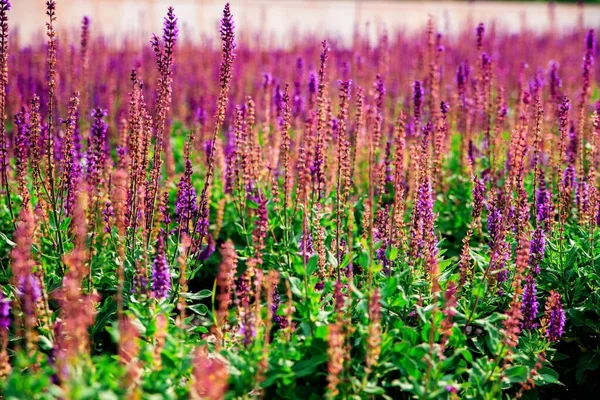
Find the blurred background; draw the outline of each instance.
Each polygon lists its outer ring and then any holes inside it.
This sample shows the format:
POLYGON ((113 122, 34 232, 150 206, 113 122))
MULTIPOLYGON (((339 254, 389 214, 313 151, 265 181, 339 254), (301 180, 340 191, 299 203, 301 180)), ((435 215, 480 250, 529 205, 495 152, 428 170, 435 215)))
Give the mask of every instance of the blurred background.
MULTIPOLYGON (((598 1, 574 2, 531 2, 509 1, 424 1, 314 0, 230 0, 236 24, 240 31, 264 33, 262 37, 281 45, 293 34, 314 34, 320 37, 335 38, 347 43, 351 38, 356 23, 374 37, 377 29, 383 23, 389 31, 403 30, 410 32, 420 28, 425 24, 429 15, 433 16, 440 30, 446 34, 455 32, 465 25, 474 22, 496 23, 497 28, 517 32, 524 26, 536 30, 559 29, 571 29, 580 25, 595 26, 600 25, 600 5, 598 1)), ((163 18, 169 5, 173 5, 182 27, 182 39, 197 40, 204 35, 215 38, 218 32, 217 25, 225 0, 57 0, 58 19, 57 24, 59 30, 77 35, 81 19, 85 14, 92 19, 92 34, 103 34, 115 40, 129 34, 141 43, 147 43, 150 33, 161 31, 163 18)), ((18 31, 20 44, 27 44, 43 32, 45 20, 45 0, 13 0, 10 15, 11 29, 18 31)))

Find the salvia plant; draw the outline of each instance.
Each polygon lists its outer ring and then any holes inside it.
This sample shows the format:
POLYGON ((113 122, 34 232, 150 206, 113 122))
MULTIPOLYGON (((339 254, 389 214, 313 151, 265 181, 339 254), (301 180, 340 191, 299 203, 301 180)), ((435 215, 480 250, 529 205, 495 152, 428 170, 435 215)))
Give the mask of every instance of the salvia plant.
POLYGON ((55 30, 60 11, 55 0, 46 1, 46 36, 25 47, 12 32, 9 0, 0 0, 0 387, 5 399, 166 399, 335 398, 434 399, 565 398, 598 391, 600 357, 600 196, 597 172, 600 161, 600 72, 595 32, 580 25, 575 31, 538 33, 523 26, 517 35, 483 24, 467 26, 457 35, 443 36, 432 19, 419 34, 391 33, 382 27, 374 41, 357 25, 349 47, 336 39, 320 42, 313 37, 294 37, 289 47, 276 47, 263 35, 238 34, 229 5, 223 9, 218 42, 181 40, 175 9, 168 8, 162 31, 141 48, 126 38, 118 46, 94 34, 94 19, 83 18, 79 36, 55 30))

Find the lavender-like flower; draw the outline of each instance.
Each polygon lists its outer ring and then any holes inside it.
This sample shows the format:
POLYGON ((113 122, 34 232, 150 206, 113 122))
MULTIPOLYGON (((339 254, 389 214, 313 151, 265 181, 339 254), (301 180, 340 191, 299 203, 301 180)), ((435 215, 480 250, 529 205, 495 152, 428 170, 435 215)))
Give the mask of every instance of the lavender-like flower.
POLYGON ((530 258, 529 262, 531 267, 535 274, 539 274, 540 270, 539 264, 543 258, 545 253, 545 234, 543 228, 539 225, 535 230, 532 237, 530 244, 530 258))
POLYGON ((91 112, 94 119, 91 129, 88 146, 87 161, 87 181, 94 187, 98 187, 101 179, 101 175, 106 159, 107 134, 108 124, 103 120, 107 115, 107 111, 100 108, 97 108, 91 112))
POLYGON ((157 247, 157 253, 153 263, 152 278, 151 284, 153 297, 160 299, 164 299, 169 296, 171 289, 171 275, 169 266, 166 257, 164 249, 164 240, 162 236, 159 236, 157 247))
POLYGON ((380 74, 377 74, 375 85, 375 90, 376 94, 375 97, 377 108, 382 111, 384 105, 385 99, 386 89, 385 84, 383 78, 380 74))
POLYGON ((564 327, 566 320, 565 312, 564 312, 561 301, 561 295, 557 292, 551 291, 546 303, 545 310, 545 314, 542 323, 545 332, 545 336, 551 341, 558 341, 564 332, 564 327))
POLYGON ((278 310, 281 303, 281 299, 276 287, 274 287, 273 292, 271 309, 273 321, 278 324, 281 329, 285 329, 287 326, 287 317, 277 315, 278 310))
POLYGON ((297 117, 302 114, 303 108, 303 102, 301 86, 302 84, 302 73, 304 68, 304 64, 303 60, 300 56, 296 62, 296 77, 294 83, 293 102, 292 113, 293 117, 297 117))
POLYGON ((521 310, 523 319, 522 320, 522 328, 531 330, 537 328, 538 324, 536 320, 539 306, 536 296, 537 291, 535 279, 533 275, 529 274, 526 279, 525 285, 523 291, 521 310))
POLYGON ((196 192, 192 184, 192 173, 193 173, 191 161, 188 159, 185 164, 185 169, 184 174, 181 178, 179 185, 177 198, 175 208, 176 219, 179 226, 183 231, 187 231, 189 223, 197 211, 197 199, 196 192))
POLYGON ((6 196, 6 200, 11 216, 13 212, 10 197, 8 178, 8 161, 7 156, 8 144, 8 140, 5 123, 5 111, 7 99, 8 71, 8 12, 11 6, 10 1, 6 0, 0 0, 0 188, 0 192, 4 192, 6 196))
POLYGON ((559 76, 558 71, 559 64, 555 61, 551 61, 550 63, 549 78, 549 82, 550 94, 552 101, 558 102, 560 98, 560 90, 562 86, 562 82, 559 76))
POLYGON ((220 32, 221 38, 223 43, 222 48, 224 56, 224 61, 221 67, 222 76, 221 77, 222 82, 227 82, 227 85, 231 79, 231 64, 235 56, 233 52, 236 46, 234 33, 235 27, 232 14, 231 14, 229 2, 227 3, 224 8, 222 21, 221 19, 220 32))
POLYGON ((311 96, 316 95, 317 91, 317 85, 318 87, 317 80, 317 76, 315 72, 314 71, 310 71, 309 75, 308 84, 308 89, 311 96))
POLYGON ((35 305, 41 297, 41 290, 38 279, 36 277, 33 273, 28 273, 19 277, 17 288, 18 295, 21 300, 23 311, 27 316, 34 316, 36 311, 35 305))
POLYGON ((476 29, 477 46, 477 50, 480 52, 483 46, 483 39, 485 31, 485 26, 483 23, 479 23, 476 29))
POLYGON ((420 129, 421 117, 422 107, 424 96, 424 92, 422 84, 420 81, 415 81, 413 85, 413 93, 414 115, 415 130, 417 133, 420 129))
POLYGON ((542 176, 540 180, 540 184, 537 190, 536 197, 536 219, 538 226, 542 226, 545 232, 548 232, 550 228, 551 216, 551 210, 552 206, 550 202, 550 194, 546 186, 545 181, 542 176))
POLYGON ((473 205, 472 214, 473 220, 477 220, 481 215, 484 203, 485 187, 485 181, 474 176, 473 179, 474 184, 472 189, 473 205))
POLYGON ((114 211, 110 201, 106 201, 103 210, 102 214, 103 214, 104 230, 105 233, 110 233, 111 231, 110 218, 114 216, 114 211))
POLYGON ((490 248, 493 246, 499 235, 501 227, 502 221, 502 215, 500 207, 496 207, 493 203, 487 206, 488 212, 487 227, 490 238, 490 248))
POLYGON ((10 325, 10 314, 11 310, 10 299, 6 298, 1 287, 0 290, 0 328, 8 329, 10 325))
POLYGON ((565 96, 563 96, 558 108, 559 131, 560 135, 560 153, 561 161, 567 161, 563 159, 566 158, 565 152, 566 150, 565 146, 566 146, 568 131, 568 125, 570 105, 569 99, 565 96))
POLYGON ((175 45, 177 40, 178 32, 177 22, 178 20, 175 16, 173 7, 169 7, 167 15, 164 19, 163 37, 164 47, 164 57, 166 64, 165 66, 169 68, 173 61, 173 56, 175 45))
POLYGON ((584 57, 582 69, 583 71, 583 83, 582 102, 586 102, 589 95, 592 71, 594 62, 595 43, 595 39, 594 30, 590 29, 587 34, 585 40, 585 47, 586 49, 584 57))
POLYGON ((27 184, 28 163, 29 147, 30 126, 27 120, 29 116, 22 110, 16 114, 14 119, 16 128, 16 134, 14 152, 18 186, 24 204, 29 203, 29 194, 27 184))
POLYGON ((299 246, 300 254, 304 259, 306 263, 311 256, 315 254, 312 235, 309 232, 305 237, 304 235, 300 237, 300 242, 299 246))

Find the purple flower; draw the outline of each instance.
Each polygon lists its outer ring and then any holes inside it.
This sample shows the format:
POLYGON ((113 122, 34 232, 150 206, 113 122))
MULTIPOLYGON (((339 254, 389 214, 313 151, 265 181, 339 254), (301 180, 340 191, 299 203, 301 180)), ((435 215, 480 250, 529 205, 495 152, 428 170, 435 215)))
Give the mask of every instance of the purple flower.
POLYGON ((590 29, 587 34, 585 40, 586 51, 584 56, 583 67, 583 91, 582 96, 588 96, 589 92, 591 76, 594 60, 593 56, 595 51, 595 41, 594 30, 590 29))
POLYGON ((23 312, 29 316, 34 315, 35 311, 35 305, 41 297, 41 290, 38 279, 33 274, 29 273, 19 277, 17 288, 18 294, 21 299, 21 303, 23 304, 23 312))
POLYGON ((263 73, 263 81, 262 87, 265 92, 268 88, 273 82, 273 78, 271 74, 267 72, 263 73))
POLYGON ((549 84, 551 99, 558 102, 560 94, 560 90, 562 86, 562 82, 558 74, 558 70, 559 64, 555 61, 551 61, 550 64, 549 78, 550 86, 549 84))
MULTIPOLYGON (((386 153, 385 162, 385 184, 393 184, 394 179, 394 175, 392 169, 393 160, 392 153, 392 145, 391 141, 386 142, 386 146, 385 155, 386 153)), ((390 188, 386 187, 386 194, 389 193, 389 189, 390 188)))
POLYGON ((87 179, 92 186, 96 187, 100 184, 101 175, 106 159, 107 135, 108 124, 103 120, 107 115, 107 111, 97 107, 92 113, 94 120, 91 128, 88 146, 87 161, 87 179))
POLYGON ((474 184, 472 190, 473 203, 472 216, 474 219, 478 219, 481 214, 483 207, 484 203, 485 187, 485 181, 474 176, 473 178, 474 184))
POLYGON ((378 210, 375 222, 375 226, 376 228, 374 232, 373 239, 377 242, 381 243, 379 247, 376 251, 376 257, 382 264, 384 270, 389 273, 389 265, 390 263, 386 255, 386 250, 390 244, 389 231, 389 205, 385 205, 384 207, 378 210))
POLYGON ((490 237, 490 247, 493 247, 493 245, 500 232, 502 221, 502 215, 500 207, 496 207, 495 205, 488 205, 487 210, 488 208, 488 214, 487 225, 488 233, 490 237))
POLYGON ((221 38, 223 42, 223 51, 227 57, 225 58, 233 57, 233 50, 235 49, 236 45, 234 41, 234 32, 235 28, 232 13, 231 15, 230 6, 228 2, 224 8, 222 21, 221 19, 220 32, 221 38))
POLYGON ((162 236, 159 236, 157 248, 157 253, 153 263, 152 278, 151 284, 153 297, 160 299, 164 299, 169 296, 171 289, 171 274, 164 250, 164 241, 162 236))
POLYGON ((175 210, 176 220, 183 232, 188 230, 189 222, 196 213, 198 209, 197 204, 197 197, 196 192, 192 184, 192 165, 189 159, 187 159, 185 165, 185 171, 179 183, 178 194, 175 206, 175 210))
POLYGON ((172 62, 172 57, 177 39, 178 34, 177 19, 174 14, 174 8, 169 6, 167 15, 164 19, 163 37, 163 41, 165 45, 165 55, 166 59, 172 62))
POLYGON ((545 184, 545 180, 540 178, 540 184, 537 190, 536 199, 536 218, 538 226, 542 226, 545 232, 549 231, 551 218, 551 213, 550 194, 545 184))
POLYGON ((340 280, 336 280, 335 286, 334 289, 334 299, 335 309, 338 313, 342 312, 345 302, 345 296, 342 290, 344 286, 340 280))
POLYGON ((305 237, 304 235, 300 237, 300 243, 299 245, 300 255, 304 257, 304 261, 307 262, 310 257, 314 254, 314 249, 312 236, 309 232, 305 237))
POLYGON ((448 103, 444 101, 441 101, 440 106, 440 107, 442 114, 446 115, 448 113, 449 109, 450 108, 448 103))
POLYGON ((10 314, 11 310, 10 299, 6 298, 2 289, 0 289, 0 328, 8 329, 10 325, 10 314))
POLYGON ((315 72, 313 71, 312 70, 309 74, 308 87, 309 92, 311 95, 315 95, 317 91, 317 76, 315 72))
POLYGON ((18 164, 27 165, 27 161, 29 145, 29 139, 28 141, 29 131, 29 125, 27 122, 28 115, 22 110, 16 114, 15 113, 14 121, 17 128, 15 143, 15 159, 18 164))
POLYGON ((587 53, 588 52, 593 54, 595 50, 595 41, 594 30, 590 29, 587 34, 585 40, 587 53))
POLYGON ((199 253, 198 258, 201 262, 206 260, 214 253, 215 249, 215 243, 213 238, 211 234, 207 235, 207 243, 203 250, 199 253))
POLYGON ((1 18, 0 22, 5 22, 4 18, 5 19, 7 19, 6 12, 10 10, 11 6, 11 4, 9 0, 0 0, 0 15, 2 15, 2 20, 1 18))
POLYGON ((446 385, 445 389, 448 393, 452 393, 454 394, 458 393, 458 389, 455 387, 451 385, 446 385))
POLYGON ((565 188, 570 188, 575 189, 576 182, 575 179, 575 166, 574 164, 570 164, 564 169, 563 174, 563 184, 565 188))
POLYGON ((415 81, 413 85, 413 93, 414 115, 415 123, 420 125, 421 115, 421 108, 423 103, 424 93, 423 87, 421 81, 415 81))
POLYGON ((477 49, 480 51, 483 45, 483 38, 485 31, 485 26, 483 23, 479 23, 479 24, 476 29, 477 45, 477 49))
POLYGON ((377 108, 382 111, 384 104, 386 91, 385 84, 381 75, 377 74, 375 85, 375 90, 376 94, 375 96, 377 108))
POLYGON ((559 293, 554 291, 551 291, 546 303, 545 310, 545 314, 542 323, 545 329, 545 336, 551 341, 558 341, 564 332, 564 327, 566 320, 565 312, 564 312, 561 301, 561 297, 559 293))
POLYGON ((275 287, 273 292, 271 309, 273 321, 277 324, 278 324, 280 328, 285 329, 287 326, 287 318, 277 315, 278 310, 281 303, 280 295, 279 294, 276 287, 275 287))
POLYGON ((543 258, 545 253, 545 234, 543 228, 539 225, 535 230, 532 237, 530 244, 530 256, 529 263, 535 274, 539 274, 540 270, 539 264, 543 258))
POLYGON ((249 313, 245 313, 242 318, 240 326, 239 332, 243 337, 243 342, 244 346, 248 346, 252 341, 252 339, 256 336, 256 332, 249 313))
POLYGON ((460 64, 457 70, 456 81, 458 86, 460 87, 464 87, 467 83, 470 72, 470 69, 466 61, 460 64))
POLYGON ((103 210, 103 222, 105 223, 104 232, 108 234, 111 230, 110 222, 110 218, 114 215, 114 212, 110 201, 105 201, 105 206, 103 210))
POLYGON ((533 275, 529 274, 526 279, 525 285, 523 291, 522 303, 521 310, 523 316, 522 325, 523 329, 533 329, 537 328, 538 324, 536 321, 539 305, 536 296, 536 292, 537 294, 535 279, 533 275))

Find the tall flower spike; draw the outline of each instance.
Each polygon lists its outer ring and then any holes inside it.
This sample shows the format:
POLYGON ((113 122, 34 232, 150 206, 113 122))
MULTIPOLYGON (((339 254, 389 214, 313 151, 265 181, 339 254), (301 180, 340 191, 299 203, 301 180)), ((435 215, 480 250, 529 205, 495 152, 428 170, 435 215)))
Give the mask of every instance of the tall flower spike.
POLYGON ((89 106, 89 102, 88 91, 86 87, 88 82, 89 56, 90 21, 89 17, 83 16, 81 27, 80 48, 80 65, 78 90, 82 93, 82 98, 81 100, 83 115, 87 115, 87 111, 89 106))
POLYGON ((419 132, 421 123, 421 116, 424 93, 422 83, 419 81, 415 81, 413 85, 413 93, 414 115, 414 132, 419 132))
POLYGON ((65 197, 65 208, 70 215, 76 198, 74 191, 77 186, 77 182, 79 178, 79 164, 77 158, 77 153, 74 144, 74 137, 77 126, 77 117, 79 102, 79 92, 74 92, 70 99, 68 111, 68 115, 65 121, 66 126, 62 146, 63 153, 62 168, 63 176, 61 180, 62 190, 65 197))
POLYGON ((164 246, 164 240, 162 236, 158 236, 157 253, 154 262, 152 274, 152 293, 155 298, 160 299, 164 299, 169 296, 171 289, 171 275, 169 266, 166 258, 164 246))
POLYGON ((339 390, 340 376, 343 371, 344 363, 344 328, 342 322, 339 321, 329 326, 327 356, 328 354, 328 363, 327 367, 328 371, 327 379, 328 383, 327 388, 327 399, 335 399, 339 394, 339 390))
POLYGON ((442 313, 444 317, 441 324, 441 330, 443 337, 441 342, 444 347, 446 346, 447 342, 451 335, 454 324, 453 319, 457 312, 456 309, 457 302, 456 298, 457 284, 451 280, 447 285, 446 289, 444 293, 444 307, 442 313))
POLYGON ((37 332, 34 330, 38 320, 36 303, 41 298, 41 291, 38 280, 34 273, 35 263, 31 254, 35 226, 32 212, 28 205, 23 207, 19 215, 19 220, 14 236, 16 244, 11 251, 11 268, 13 273, 14 283, 17 289, 20 306, 23 313, 23 319, 25 330, 25 339, 28 349, 32 350, 37 340, 37 332))
POLYGON ((549 80, 550 96, 552 101, 558 103, 560 100, 560 90, 562 86, 562 82, 559 76, 558 72, 559 64, 555 61, 551 61, 549 68, 549 80))
POLYGON ((536 297, 537 292, 536 287, 535 277, 531 273, 527 276, 523 292, 521 311, 523 316, 522 327, 525 329, 533 329, 537 328, 538 324, 536 320, 539 304, 536 297))
POLYGON ((167 15, 164 20, 163 38, 164 46, 164 52, 165 68, 170 68, 173 62, 173 57, 175 45, 177 40, 178 32, 178 28, 177 23, 178 19, 175 16, 173 7, 169 7, 168 10, 167 15))
POLYGON ((12 370, 7 350, 8 342, 9 338, 8 331, 10 324, 10 313, 11 311, 10 300, 6 298, 2 287, 0 287, 0 378, 3 378, 9 375, 12 370))
POLYGON ((8 74, 8 16, 7 14, 11 6, 10 1, 6 0, 0 0, 0 192, 5 192, 7 204, 11 215, 11 219, 14 219, 8 183, 8 170, 7 149, 8 143, 5 122, 5 113, 7 96, 8 74))
POLYGON ((485 30, 485 26, 483 23, 479 23, 479 24, 476 29, 476 34, 477 40, 476 42, 478 51, 481 51, 483 47, 483 41, 485 30))
POLYGON ((217 277, 217 284, 219 288, 219 292, 217 296, 218 303, 217 322, 220 329, 226 321, 230 306, 232 302, 232 289, 234 285, 236 270, 237 257, 232 240, 229 240, 221 246, 221 253, 223 257, 217 277))
POLYGON ((518 244, 515 274, 512 284, 514 290, 512 300, 509 309, 505 312, 506 318, 503 322, 503 332, 509 351, 517 346, 521 329, 521 322, 523 317, 522 312, 522 300, 523 288, 522 286, 523 276, 529 257, 529 247, 526 235, 522 234, 518 244))
POLYGON ((16 169, 17 173, 18 191, 22 198, 22 203, 26 206, 29 202, 30 197, 27 184, 28 164, 28 155, 29 151, 28 140, 30 128, 27 118, 28 117, 24 110, 23 110, 15 114, 14 121, 16 129, 16 134, 14 152, 16 169))
POLYGON ((371 371, 373 367, 377 364, 381 350, 381 309, 379 288, 376 288, 369 299, 368 306, 369 323, 368 328, 368 334, 366 354, 366 359, 367 371, 371 371))
POLYGON ((222 59, 220 68, 219 83, 219 92, 215 117, 215 123, 213 132, 209 144, 208 165, 203 189, 200 198, 200 205, 198 209, 198 225, 196 229, 200 228, 198 240, 194 243, 198 253, 201 251, 203 242, 207 235, 207 227, 209 216, 208 191, 212 181, 214 171, 215 151, 215 145, 217 137, 225 118, 225 113, 228 101, 228 97, 232 75, 233 62, 235 57, 234 50, 236 46, 234 39, 234 24, 229 3, 227 3, 224 8, 221 22, 220 31, 222 42, 222 59))
POLYGON ((87 158, 87 180, 94 189, 98 187, 102 178, 102 172, 104 168, 106 160, 106 152, 108 124, 103 120, 107 115, 107 111, 97 107, 92 113, 93 120, 89 140, 87 158))
POLYGON ((585 52, 582 69, 583 71, 583 77, 582 104, 586 104, 589 94, 591 87, 591 77, 593 69, 594 60, 595 44, 595 39, 594 30, 590 29, 587 34, 585 40, 585 52))
POLYGON ((0 329, 8 329, 10 325, 10 310, 11 312, 10 300, 5 297, 4 292, 0 287, 0 329))
POLYGON ((564 332, 564 327, 566 320, 565 312, 564 312, 561 300, 561 295, 555 291, 551 291, 546 302, 545 310, 545 314, 542 320, 542 328, 547 338, 551 341, 558 341, 564 332))

